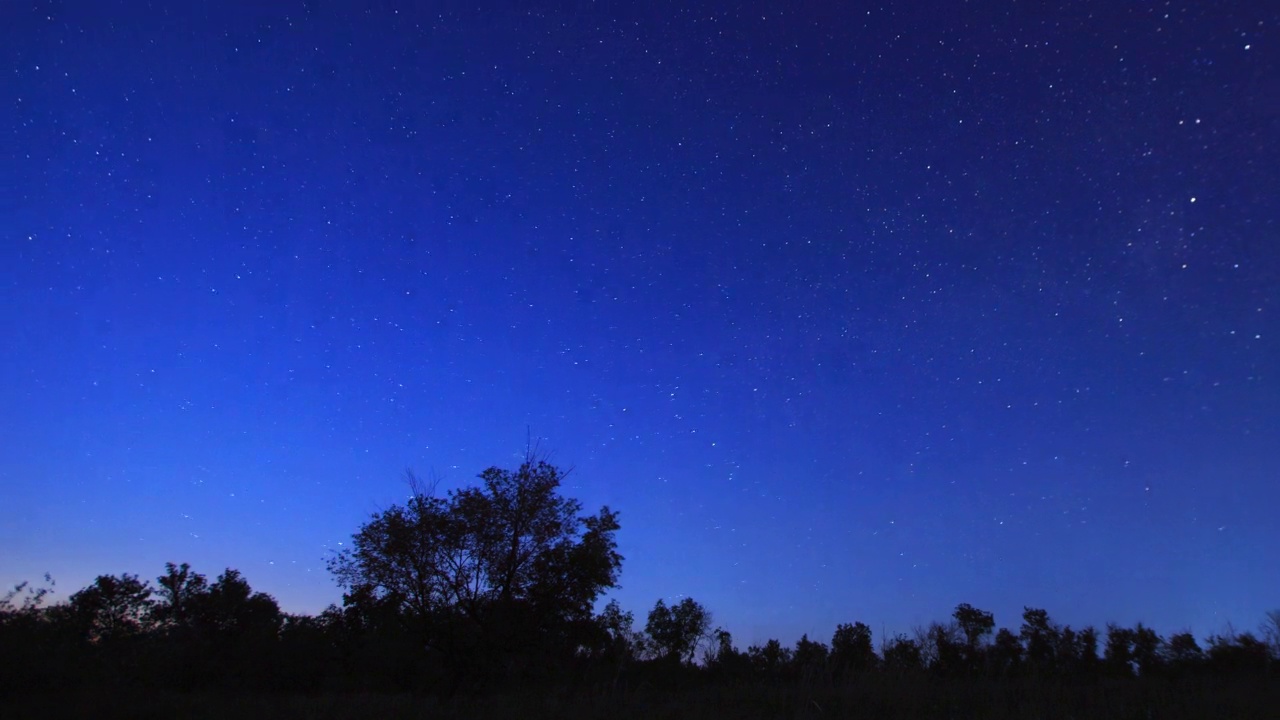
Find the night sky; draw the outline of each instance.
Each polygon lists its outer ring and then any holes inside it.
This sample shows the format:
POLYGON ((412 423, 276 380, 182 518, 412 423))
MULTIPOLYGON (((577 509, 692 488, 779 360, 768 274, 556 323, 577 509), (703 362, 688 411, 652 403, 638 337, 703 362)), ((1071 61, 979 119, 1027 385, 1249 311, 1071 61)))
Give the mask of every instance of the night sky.
POLYGON ((1144 622, 1162 632, 1251 629, 1280 602, 1280 7, 1274 3, 918 2, 696 7, 697 3, 505 3, 490 11, 412 2, 12 2, 0 3, 0 583, 53 576, 63 597, 106 572, 156 577, 171 560, 212 576, 233 566, 290 612, 316 612, 342 597, 323 561, 373 513, 407 497, 404 469, 458 488, 488 466, 517 466, 530 435, 571 473, 563 490, 593 511, 605 503, 621 512, 622 587, 611 594, 642 619, 657 598, 695 597, 743 644, 829 637, 838 622, 866 621, 879 636, 941 619, 967 601, 1016 629, 1025 604, 1072 625, 1144 622))

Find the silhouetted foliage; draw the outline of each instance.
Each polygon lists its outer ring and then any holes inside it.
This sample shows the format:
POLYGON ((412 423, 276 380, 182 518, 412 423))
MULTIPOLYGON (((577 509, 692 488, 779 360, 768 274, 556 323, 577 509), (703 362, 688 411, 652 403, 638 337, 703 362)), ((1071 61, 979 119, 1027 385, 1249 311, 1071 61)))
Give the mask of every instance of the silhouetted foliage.
POLYGON ((963 638, 959 628, 953 623, 932 622, 926 629, 916 631, 916 643, 921 652, 923 665, 938 675, 961 675, 964 669, 963 638))
POLYGON ((830 652, 827 646, 823 643, 810 640, 805 633, 797 643, 793 653, 793 663, 796 671, 806 682, 826 675, 830 652))
POLYGON ((871 629, 861 621, 853 624, 841 624, 837 626, 831 642, 831 658, 838 676, 843 677, 868 673, 877 667, 878 659, 875 653, 871 629))
POLYGON ((44 577, 47 587, 33 587, 26 581, 19 583, 2 597, 0 597, 0 627, 15 622, 20 619, 30 619, 38 614, 45 599, 53 590, 55 584, 50 575, 46 573, 44 577))
POLYGON ((1025 647, 1024 659, 1028 667, 1035 673, 1050 674, 1057 669, 1057 654, 1055 650, 1059 645, 1059 630, 1052 624, 1046 611, 1042 609, 1026 607, 1023 614, 1023 620, 1020 631, 1020 637, 1025 647))
MULTIPOLYGON (((56 605, 46 603, 53 585, 36 589, 22 584, 0 598, 0 717, 21 716, 4 699, 32 695, 46 699, 129 691, 140 697, 253 697, 357 694, 363 701, 351 716, 376 714, 370 699, 403 697, 430 704, 432 717, 503 716, 650 717, 687 705, 708 708, 708 714, 757 717, 1269 717, 1280 704, 1279 613, 1268 614, 1257 633, 1226 631, 1200 642, 1188 631, 1162 638, 1152 627, 1107 625, 1099 658, 1099 632, 1058 625, 1044 609, 1024 608, 1019 629, 997 628, 994 615, 962 602, 947 621, 881 639, 878 654, 870 626, 860 622, 837 625, 829 646, 804 634, 791 648, 774 638, 740 651, 727 628, 711 628, 711 612, 691 598, 654 604, 642 633, 616 599, 595 608, 601 592, 616 583, 621 561, 614 546, 617 517, 607 509, 583 518, 579 504, 556 493, 563 475, 549 464, 529 460, 513 473, 492 468, 481 475, 482 486, 437 497, 421 491, 362 525, 350 549, 332 559, 332 569, 345 588, 341 602, 314 616, 283 614, 272 596, 254 591, 241 572, 228 568, 211 582, 186 564, 168 563, 153 585, 129 574, 102 576, 56 605)), ((124 714, 177 717, 195 713, 188 707, 124 714)), ((91 700, 73 716, 100 714, 91 700)), ((303 713, 335 717, 328 704, 303 713)), ((404 717, 429 712, 411 704, 404 717)))
POLYGON ((202 575, 192 572, 188 563, 183 563, 179 566, 171 562, 166 564, 166 573, 157 579, 158 588, 156 593, 161 597, 152 610, 156 619, 165 629, 176 629, 191 628, 193 607, 208 590, 206 578, 202 575))
POLYGON ((1266 673, 1271 663, 1271 649, 1251 632, 1237 634, 1230 630, 1226 634, 1211 636, 1208 640, 1208 648, 1207 653, 1211 668, 1220 675, 1244 676, 1258 676, 1266 673))
POLYGON ((596 656, 616 663, 625 663, 635 661, 644 655, 645 638, 634 629, 634 617, 631 612, 623 610, 617 600, 610 600, 596 618, 596 625, 598 629, 597 641, 593 649, 596 656))
POLYGON ((687 597, 669 608, 660 598, 648 615, 645 631, 652 642, 658 656, 669 658, 684 662, 692 662, 698 643, 708 636, 711 620, 710 613, 701 605, 692 599, 687 597))
POLYGON ((1153 674, 1161 670, 1163 663, 1161 654, 1164 643, 1163 639, 1153 630, 1139 623, 1133 630, 1132 653, 1133 659, 1139 673, 1145 675, 1153 674))
POLYGON ((1072 657, 1073 665, 1067 669, 1080 674, 1089 674, 1095 672, 1100 663, 1098 652, 1098 634, 1096 629, 1090 626, 1084 628, 1076 634, 1076 638, 1072 648, 1072 657))
POLYGON ((1022 669, 1023 651, 1019 638, 1007 628, 1001 628, 996 634, 989 656, 992 673, 995 677, 1006 678, 1018 675, 1022 669))
POLYGON ((132 575, 125 574, 118 577, 107 575, 98 576, 91 585, 70 596, 69 603, 69 614, 78 630, 89 643, 117 643, 138 635, 151 627, 152 591, 149 584, 132 575))
POLYGON ((253 591, 240 572, 228 568, 206 591, 196 595, 190 609, 190 621, 198 631, 209 636, 227 638, 237 638, 254 635, 268 637, 275 635, 281 628, 283 618, 276 602, 270 595, 253 591))
POLYGON ((1113 674, 1125 676, 1133 675, 1135 671, 1133 650, 1134 634, 1132 630, 1113 624, 1108 624, 1103 659, 1106 666, 1113 674))
POLYGON ((965 638, 965 645, 972 652, 976 652, 980 647, 984 638, 990 635, 995 627, 994 616, 990 612, 979 610, 965 602, 956 607, 953 616, 965 638))
POLYGON ((752 669, 752 660, 747 654, 738 650, 734 645, 732 635, 729 631, 718 627, 712 634, 712 643, 704 657, 704 664, 712 675, 720 679, 740 680, 749 675, 752 669))
POLYGON ((747 651, 747 656, 750 664, 755 671, 768 677, 776 678, 783 674, 792 659, 792 652, 790 648, 784 647, 777 639, 770 639, 762 646, 750 646, 747 651))
POLYGON ((898 635, 887 641, 882 651, 883 665, 886 671, 893 674, 905 675, 920 671, 924 666, 924 656, 920 643, 903 635, 898 635))
POLYGON ((67 681, 75 682, 81 655, 72 649, 78 640, 72 633, 65 606, 46 607, 45 602, 54 590, 55 583, 47 573, 44 586, 36 587, 27 582, 19 583, 0 599, 0 697, 8 690, 46 691, 60 686, 67 681), (55 616, 61 620, 57 625, 52 621, 55 616))
POLYGON ((1177 675, 1186 675, 1199 670, 1205 659, 1204 653, 1193 635, 1189 631, 1173 635, 1169 638, 1166 648, 1166 658, 1168 667, 1177 675))
POLYGON ((550 666, 566 663, 581 646, 591 644, 593 603, 605 589, 615 586, 622 558, 616 551, 617 514, 605 507, 593 516, 581 516, 581 503, 557 494, 564 473, 530 454, 515 472, 492 467, 480 474, 481 487, 452 491, 440 498, 415 485, 409 501, 376 514, 354 535, 351 547, 331 557, 330 570, 352 597, 393 604, 403 625, 422 645, 446 658, 456 685, 466 680, 481 681, 499 671, 508 677, 530 675, 550 666))

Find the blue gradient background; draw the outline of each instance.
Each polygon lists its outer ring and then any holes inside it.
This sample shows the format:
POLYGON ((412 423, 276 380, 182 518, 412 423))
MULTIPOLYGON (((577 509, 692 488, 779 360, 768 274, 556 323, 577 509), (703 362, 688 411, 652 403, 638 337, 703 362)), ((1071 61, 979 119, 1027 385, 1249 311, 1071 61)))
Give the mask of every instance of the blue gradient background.
POLYGON ((51 572, 65 596, 101 573, 156 575, 172 560, 213 576, 230 565, 292 612, 315 612, 341 598, 322 561, 371 514, 405 497, 404 467, 458 488, 489 465, 515 466, 530 432, 571 472, 566 494, 621 510, 622 604, 642 616, 658 597, 694 596, 742 643, 828 637, 840 621, 905 632, 968 601, 1016 628, 1024 604, 1071 624, 1142 621, 1162 631, 1250 628, 1280 603, 1280 377, 1280 201, 1280 6, 1231 2, 1181 8, 1087 1, 1058 8, 991 2, 788 7, 604 3, 493 5, 483 12, 427 3, 243 2, 144 3, 115 1, 0 4, 0 334, 0 581, 9 584, 51 572))

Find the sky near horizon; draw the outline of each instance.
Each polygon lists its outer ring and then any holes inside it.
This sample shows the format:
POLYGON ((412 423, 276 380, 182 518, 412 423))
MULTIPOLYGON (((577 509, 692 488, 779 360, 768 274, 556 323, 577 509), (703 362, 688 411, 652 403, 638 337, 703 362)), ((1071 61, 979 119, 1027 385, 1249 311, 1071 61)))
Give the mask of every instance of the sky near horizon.
POLYGON ((1017 628, 1024 604, 1071 625, 1143 622, 1163 632, 1250 629, 1280 604, 1280 199, 1280 7, 1265 3, 911 2, 824 4, 496 3, 484 11, 451 3, 23 1, 0 4, 0 333, 0 583, 52 575, 65 596, 103 573, 156 577, 170 560, 212 576, 231 566, 289 611, 313 613, 342 598, 323 561, 373 513, 406 497, 405 468, 460 488, 488 466, 515 467, 531 434, 569 474, 565 494, 621 511, 622 588, 610 593, 641 620, 657 598, 700 600, 741 644, 830 637, 837 623, 865 621, 880 635, 943 619, 962 601, 995 612, 998 625, 1017 628))

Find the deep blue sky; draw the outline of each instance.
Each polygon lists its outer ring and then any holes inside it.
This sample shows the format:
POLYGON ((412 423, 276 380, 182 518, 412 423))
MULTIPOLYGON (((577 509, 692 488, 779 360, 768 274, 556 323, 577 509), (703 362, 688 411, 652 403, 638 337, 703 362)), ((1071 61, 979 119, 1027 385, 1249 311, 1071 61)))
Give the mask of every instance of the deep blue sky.
POLYGON ((1250 628, 1280 603, 1280 199, 1280 7, 1266 3, 906 2, 841 9, 576 2, 566 10, 462 10, 409 2, 22 2, 0 4, 0 337, 0 582, 53 576, 69 592, 101 573, 159 574, 165 561, 186 561, 211 577, 230 565, 291 611, 315 612, 341 597, 322 560, 374 512, 405 497, 404 468, 457 488, 488 466, 517 464, 530 431, 571 473, 567 494, 622 511, 623 588, 613 594, 641 618, 658 597, 694 596, 744 643, 809 634, 827 640, 839 621, 903 632, 969 601, 1016 628, 1024 604, 1071 624, 1144 621, 1162 631, 1250 628))

